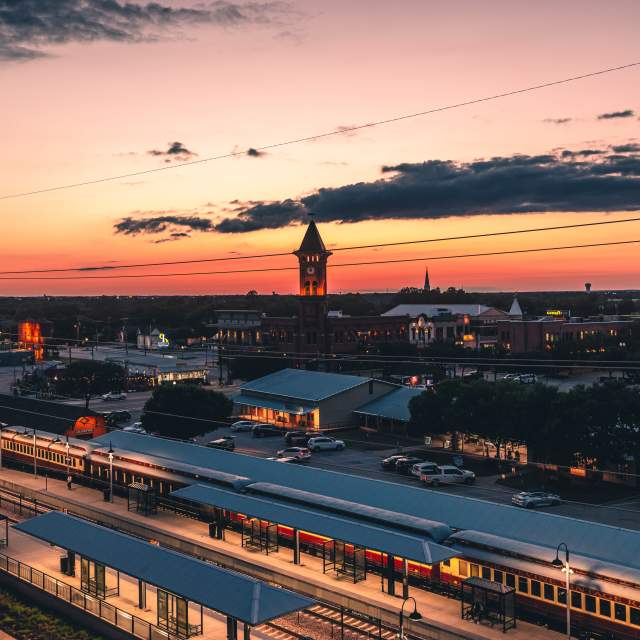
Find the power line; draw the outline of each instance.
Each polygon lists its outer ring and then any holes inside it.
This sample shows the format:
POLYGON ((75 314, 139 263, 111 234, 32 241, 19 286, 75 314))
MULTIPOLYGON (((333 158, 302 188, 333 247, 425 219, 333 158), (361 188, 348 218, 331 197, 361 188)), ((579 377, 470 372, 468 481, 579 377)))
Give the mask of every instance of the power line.
MULTIPOLYGON (((608 220, 594 222, 531 228, 486 233, 411 240, 331 248, 332 252, 356 250, 441 242, 502 236, 540 232, 636 222, 640 221, 640 216, 635 218, 608 220)), ((12 271, 0 271, 0 275, 14 275, 36 273, 60 273, 78 271, 118 270, 123 269, 203 263, 231 261, 289 256, 294 252, 285 252, 211 258, 116 265, 103 265, 49 269, 36 269, 12 271)))
MULTIPOLYGON (((463 107, 499 99, 572 82, 638 66, 640 62, 631 63, 557 80, 479 98, 409 114, 406 114, 322 133, 257 147, 251 147, 255 151, 264 151, 339 135, 368 128, 384 125, 463 107)), ((139 176, 236 157, 248 155, 249 149, 227 153, 165 166, 118 175, 94 179, 65 185, 43 188, 21 193, 7 194, 0 196, 0 200, 3 200, 74 188, 139 176)))
MULTIPOLYGON (((508 255, 533 253, 573 249, 628 245, 640 243, 640 239, 629 240, 549 247, 520 249, 514 250, 461 254, 444 256, 424 256, 408 258, 332 264, 330 268, 366 266, 424 261, 430 261, 508 255)), ((91 280, 169 277, 178 277, 202 275, 218 275, 291 271, 299 269, 297 267, 270 267, 266 268, 242 269, 220 271, 204 271, 142 274, 134 274, 59 276, 52 276, 40 277, 30 276, 24 277, 0 276, 0 280, 9 280, 13 281, 28 280, 46 281, 51 280, 91 280)))

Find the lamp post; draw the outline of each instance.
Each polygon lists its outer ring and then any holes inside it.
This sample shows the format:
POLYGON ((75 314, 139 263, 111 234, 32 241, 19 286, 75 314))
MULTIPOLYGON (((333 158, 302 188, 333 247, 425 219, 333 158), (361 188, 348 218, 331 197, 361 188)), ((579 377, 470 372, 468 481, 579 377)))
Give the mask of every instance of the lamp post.
POLYGON ((110 440, 110 447, 108 452, 109 466, 109 480, 110 484, 109 495, 109 502, 113 502, 113 464, 114 452, 112 448, 112 444, 110 440))
POLYGON ((71 490, 70 464, 70 447, 69 440, 67 435, 65 444, 66 450, 66 455, 65 459, 66 467, 66 474, 67 484, 68 490, 71 490))
POLYGON ((410 596, 405 598, 402 604, 400 612, 399 625, 399 631, 398 640, 405 640, 404 629, 404 608, 407 602, 411 600, 413 603, 413 611, 408 615, 408 619, 416 621, 421 619, 422 615, 417 611, 417 605, 416 600, 410 596))
POLYGON ((567 545, 562 541, 558 546, 556 552, 556 558, 550 563, 557 568, 561 568, 562 572, 566 574, 566 634, 568 638, 571 638, 571 606, 570 577, 573 571, 570 567, 570 553, 567 545), (562 547, 564 547, 565 553, 565 559, 564 563, 559 557, 559 554, 562 547))

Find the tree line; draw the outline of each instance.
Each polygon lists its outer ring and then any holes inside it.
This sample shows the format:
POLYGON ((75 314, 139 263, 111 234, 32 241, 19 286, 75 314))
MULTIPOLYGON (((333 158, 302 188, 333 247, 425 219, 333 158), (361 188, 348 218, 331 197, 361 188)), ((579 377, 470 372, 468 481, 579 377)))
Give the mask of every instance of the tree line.
POLYGON ((499 452, 504 450, 508 443, 523 443, 527 445, 529 460, 562 465, 583 465, 598 469, 610 469, 640 459, 640 392, 616 380, 591 386, 577 386, 566 392, 539 383, 529 385, 503 381, 496 383, 480 380, 469 382, 451 380, 439 384, 436 392, 425 392, 410 402, 411 423, 409 428, 412 435, 451 433, 474 434, 493 442, 499 452))

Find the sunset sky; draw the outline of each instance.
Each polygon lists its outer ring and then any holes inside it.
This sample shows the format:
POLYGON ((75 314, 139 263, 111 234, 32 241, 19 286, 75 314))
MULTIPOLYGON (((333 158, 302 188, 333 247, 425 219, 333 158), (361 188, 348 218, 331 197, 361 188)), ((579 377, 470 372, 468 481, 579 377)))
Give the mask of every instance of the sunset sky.
MULTIPOLYGON (((246 3, 160 0, 154 5, 93 0, 0 0, 0 123, 4 152, 0 157, 0 196, 137 172, 271 144, 640 61, 638 0, 489 1, 375 0, 308 0, 246 3)), ((293 250, 300 242, 307 213, 314 213, 328 248, 630 217, 640 213, 640 66, 594 78, 317 141, 78 188, 0 200, 2 223, 1 271, 220 257, 293 250)), ((420 285, 428 263, 433 285, 485 290, 579 289, 589 280, 595 288, 640 288, 639 245, 500 257, 429 261, 434 256, 640 238, 640 222, 601 227, 385 249, 338 252, 330 263, 413 258, 413 263, 332 269, 329 284, 331 291, 394 289, 420 285)), ((159 294, 294 291, 295 272, 104 280, 2 280, 0 295, 83 294, 159 294)), ((137 270, 142 273, 296 266, 293 257, 137 270)))

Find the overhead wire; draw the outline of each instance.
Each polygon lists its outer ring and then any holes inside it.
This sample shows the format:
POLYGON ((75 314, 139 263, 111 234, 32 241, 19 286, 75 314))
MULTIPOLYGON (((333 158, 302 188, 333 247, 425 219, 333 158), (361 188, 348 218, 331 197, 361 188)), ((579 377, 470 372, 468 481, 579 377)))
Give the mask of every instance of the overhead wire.
POLYGON ((226 153, 143 170, 56 186, 37 189, 23 192, 0 195, 0 200, 5 200, 69 189, 172 170, 240 156, 246 156, 251 150, 261 152, 292 145, 337 136, 356 131, 425 116, 432 114, 526 93, 550 87, 569 83, 635 67, 640 65, 639 61, 538 84, 478 98, 408 114, 404 114, 348 127, 344 127, 326 132, 315 134, 280 142, 238 150, 226 153))
MULTIPOLYGON (((640 243, 640 239, 547 247, 528 248, 511 250, 460 254, 444 256, 420 256, 409 258, 380 260, 332 264, 331 268, 367 266, 404 263, 420 261, 430 261, 494 256, 535 253, 553 251, 627 245, 640 243)), ((298 267, 265 267, 261 268, 225 270, 221 271, 202 271, 138 274, 90 275, 50 276, 41 277, 31 276, 0 276, 0 280, 22 281, 35 280, 40 281, 126 279, 143 278, 156 278, 179 277, 203 275, 222 275, 248 273, 280 272, 298 270, 298 267)))
MULTIPOLYGON (((401 246, 452 241, 493 237, 591 227, 636 222, 640 222, 640 217, 621 219, 607 220, 521 229, 473 234, 422 239, 405 240, 386 243, 378 243, 331 248, 332 252, 401 246)), ((144 268, 160 266, 170 266, 203 263, 231 261, 290 256, 294 252, 289 251, 239 256, 227 256, 210 258, 126 264, 122 265, 97 265, 91 266, 45 269, 32 269, 9 271, 0 271, 0 275, 13 275, 43 273, 54 273, 117 270, 135 268, 144 268)))

